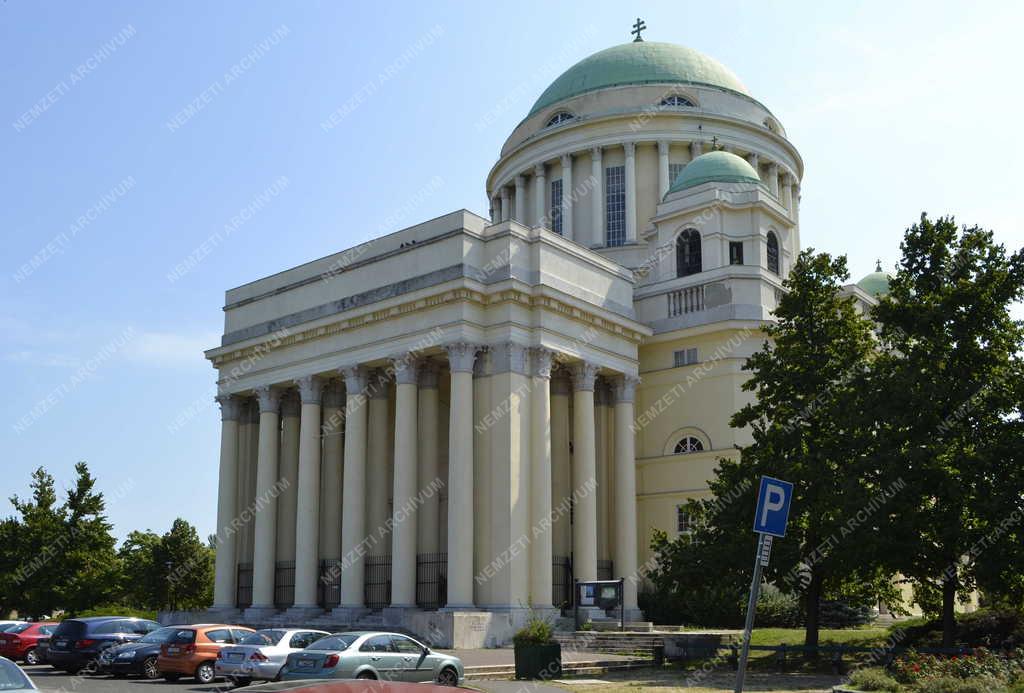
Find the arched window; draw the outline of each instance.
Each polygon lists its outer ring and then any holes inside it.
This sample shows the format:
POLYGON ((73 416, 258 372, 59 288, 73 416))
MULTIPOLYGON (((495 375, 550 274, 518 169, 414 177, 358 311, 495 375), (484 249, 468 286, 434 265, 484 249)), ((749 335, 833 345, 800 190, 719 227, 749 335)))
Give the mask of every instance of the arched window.
POLYGON ((680 234, 676 242, 676 255, 677 277, 683 277, 702 272, 701 245, 701 240, 699 232, 693 229, 687 229, 680 234))
POLYGON ((767 265, 769 270, 777 275, 780 274, 779 246, 777 237, 774 232, 769 231, 767 235, 767 265))
POLYGON ((661 107, 687 107, 692 108, 697 107, 695 103, 683 96, 677 95, 669 95, 660 102, 661 107))
POLYGON ((674 449, 674 454, 687 454, 697 452, 701 452, 705 449, 700 439, 692 436, 685 436, 677 443, 674 449))
POLYGON ((576 118, 570 112, 560 111, 551 116, 545 125, 547 127, 558 125, 576 118))

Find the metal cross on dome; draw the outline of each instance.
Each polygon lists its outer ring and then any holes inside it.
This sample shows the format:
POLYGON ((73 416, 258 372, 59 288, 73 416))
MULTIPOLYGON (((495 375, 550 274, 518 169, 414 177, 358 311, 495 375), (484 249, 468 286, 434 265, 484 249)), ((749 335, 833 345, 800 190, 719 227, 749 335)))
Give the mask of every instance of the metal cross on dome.
POLYGON ((646 25, 642 19, 638 17, 635 24, 633 26, 633 31, 630 33, 636 36, 633 42, 642 42, 641 32, 647 28, 646 25))

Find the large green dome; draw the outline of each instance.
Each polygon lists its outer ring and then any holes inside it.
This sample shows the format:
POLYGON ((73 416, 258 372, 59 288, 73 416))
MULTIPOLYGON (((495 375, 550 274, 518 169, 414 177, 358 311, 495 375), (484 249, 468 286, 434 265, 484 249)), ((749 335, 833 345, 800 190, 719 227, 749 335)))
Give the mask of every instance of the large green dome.
POLYGON ((877 297, 889 293, 889 285, 891 277, 882 270, 880 260, 876 265, 876 271, 867 275, 857 282, 857 286, 870 295, 877 297))
POLYGON ((699 156, 686 165, 672 183, 666 195, 709 182, 761 184, 760 178, 752 166, 744 159, 734 154, 723 151, 714 151, 699 156))
POLYGON ((669 83, 707 85, 722 88, 749 96, 747 89, 733 73, 717 61, 695 50, 682 46, 667 43, 640 41, 614 46, 594 54, 573 65, 553 82, 540 96, 530 111, 530 115, 562 100, 588 92, 615 86, 660 83, 669 83))

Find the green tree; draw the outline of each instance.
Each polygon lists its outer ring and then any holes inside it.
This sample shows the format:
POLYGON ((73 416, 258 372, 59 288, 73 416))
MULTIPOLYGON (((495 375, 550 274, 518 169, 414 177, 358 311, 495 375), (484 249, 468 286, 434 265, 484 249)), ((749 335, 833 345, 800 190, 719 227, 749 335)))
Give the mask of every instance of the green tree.
MULTIPOLYGON (((883 350, 874 367, 879 454, 890 460, 878 467, 905 479, 912 493, 897 506, 885 533, 891 544, 888 556, 891 565, 916 583, 918 593, 940 590, 944 645, 954 642, 956 596, 975 586, 979 563, 973 551, 1012 508, 1021 508, 1019 454, 1007 455, 1007 447, 1020 447, 1018 424, 1022 372, 1019 354, 1024 343, 1021 324, 1010 317, 1010 305, 1024 298, 1024 250, 1011 254, 994 241, 992 233, 975 227, 959 229, 952 218, 930 219, 923 213, 919 222, 906 231, 901 247, 902 257, 888 294, 873 311, 880 328, 883 350)), ((985 551, 986 576, 999 576, 999 550, 985 551)))
POLYGON ((157 581, 160 605, 172 609, 197 609, 209 607, 213 602, 214 550, 201 540, 195 528, 183 519, 177 518, 167 533, 162 536, 154 551, 153 562, 160 577, 157 581))
POLYGON ((161 541, 161 536, 149 530, 143 531, 136 530, 129 533, 117 552, 124 572, 124 588, 122 592, 121 599, 126 605, 143 609, 153 609, 159 607, 162 594, 160 582, 161 572, 157 568, 155 555, 161 541))

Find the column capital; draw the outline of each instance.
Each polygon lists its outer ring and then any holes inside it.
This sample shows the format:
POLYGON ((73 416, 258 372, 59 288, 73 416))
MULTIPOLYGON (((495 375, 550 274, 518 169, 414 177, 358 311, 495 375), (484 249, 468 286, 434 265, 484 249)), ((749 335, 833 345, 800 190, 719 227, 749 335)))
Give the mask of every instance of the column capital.
POLYGON ((301 410, 300 402, 299 398, 294 390, 288 390, 282 393, 280 404, 281 417, 291 417, 298 418, 301 410))
POLYGON ((612 382, 615 403, 631 402, 635 402, 636 388, 640 381, 638 377, 626 375, 621 375, 614 378, 612 382))
POLYGON ((759 165, 759 156, 756 152, 752 152, 747 155, 747 160, 754 169, 757 170, 759 165))
POLYGON ((515 177, 515 185, 517 190, 525 187, 525 175, 520 174, 515 177))
POLYGON ((554 352, 541 346, 530 349, 532 361, 532 376, 550 380, 551 376, 554 352))
POLYGON ((560 162, 563 168, 570 168, 572 164, 572 153, 567 153, 560 156, 560 162))
POLYGON ((533 171, 534 175, 539 178, 544 177, 546 172, 545 166, 542 162, 534 165, 533 171))
POLYGON ((595 382, 599 367, 593 364, 586 362, 579 362, 571 366, 573 386, 574 391, 594 390, 595 382))
POLYGON ((488 355, 490 350, 488 346, 480 346, 475 360, 473 364, 473 374, 474 378, 486 377, 490 375, 490 360, 488 355))
POLYGON ((323 381, 317 377, 312 375, 308 375, 296 379, 295 382, 299 389, 300 399, 303 404, 320 404, 323 390, 323 381))
POLYGON ((473 372, 477 353, 482 348, 474 344, 462 342, 457 343, 449 344, 444 347, 447 353, 451 372, 473 372))
POLYGON ((769 162, 768 167, 769 165, 769 171, 771 175, 778 175, 779 169, 779 165, 775 162, 769 162))
POLYGON ((526 366, 526 347, 513 342, 504 342, 492 346, 492 374, 513 372, 523 375, 529 375, 526 366))
POLYGON ((421 363, 419 371, 419 385, 420 389, 438 389, 438 384, 440 367, 436 361, 429 359, 424 359, 421 363))
POLYGON ((668 140, 658 140, 658 146, 659 154, 664 156, 669 154, 670 144, 668 140))
POLYGON ((510 192, 507 186, 501 186, 499 194, 499 198, 504 201, 508 200, 510 196, 510 192))
POLYGON ((784 171, 782 174, 782 185, 793 185, 795 178, 789 171, 784 171))
POLYGON ((324 384, 322 394, 322 405, 326 408, 342 408, 345 404, 344 395, 339 381, 333 379, 324 384))
POLYGON ((602 157, 603 153, 603 148, 599 146, 591 147, 591 157, 599 161, 602 157))
POLYGON ((363 392, 367 386, 367 372, 364 367, 358 365, 344 366, 337 370, 344 380, 347 394, 358 394, 363 392))
POLYGON ((394 369, 396 384, 418 385, 419 368, 420 364, 419 359, 410 352, 400 356, 392 357, 391 361, 394 369))
POLYGON ((242 403, 239 397, 235 395, 225 394, 215 396, 215 399, 219 405, 221 410, 221 415, 222 421, 239 421, 241 414, 242 403))
POLYGON ((260 413, 269 412, 277 413, 279 411, 281 394, 279 390, 268 385, 265 385, 255 388, 255 392, 257 399, 260 413))
POLYGON ((623 147, 625 152, 626 157, 631 158, 635 156, 636 142, 632 141, 628 141, 623 143, 623 147))

